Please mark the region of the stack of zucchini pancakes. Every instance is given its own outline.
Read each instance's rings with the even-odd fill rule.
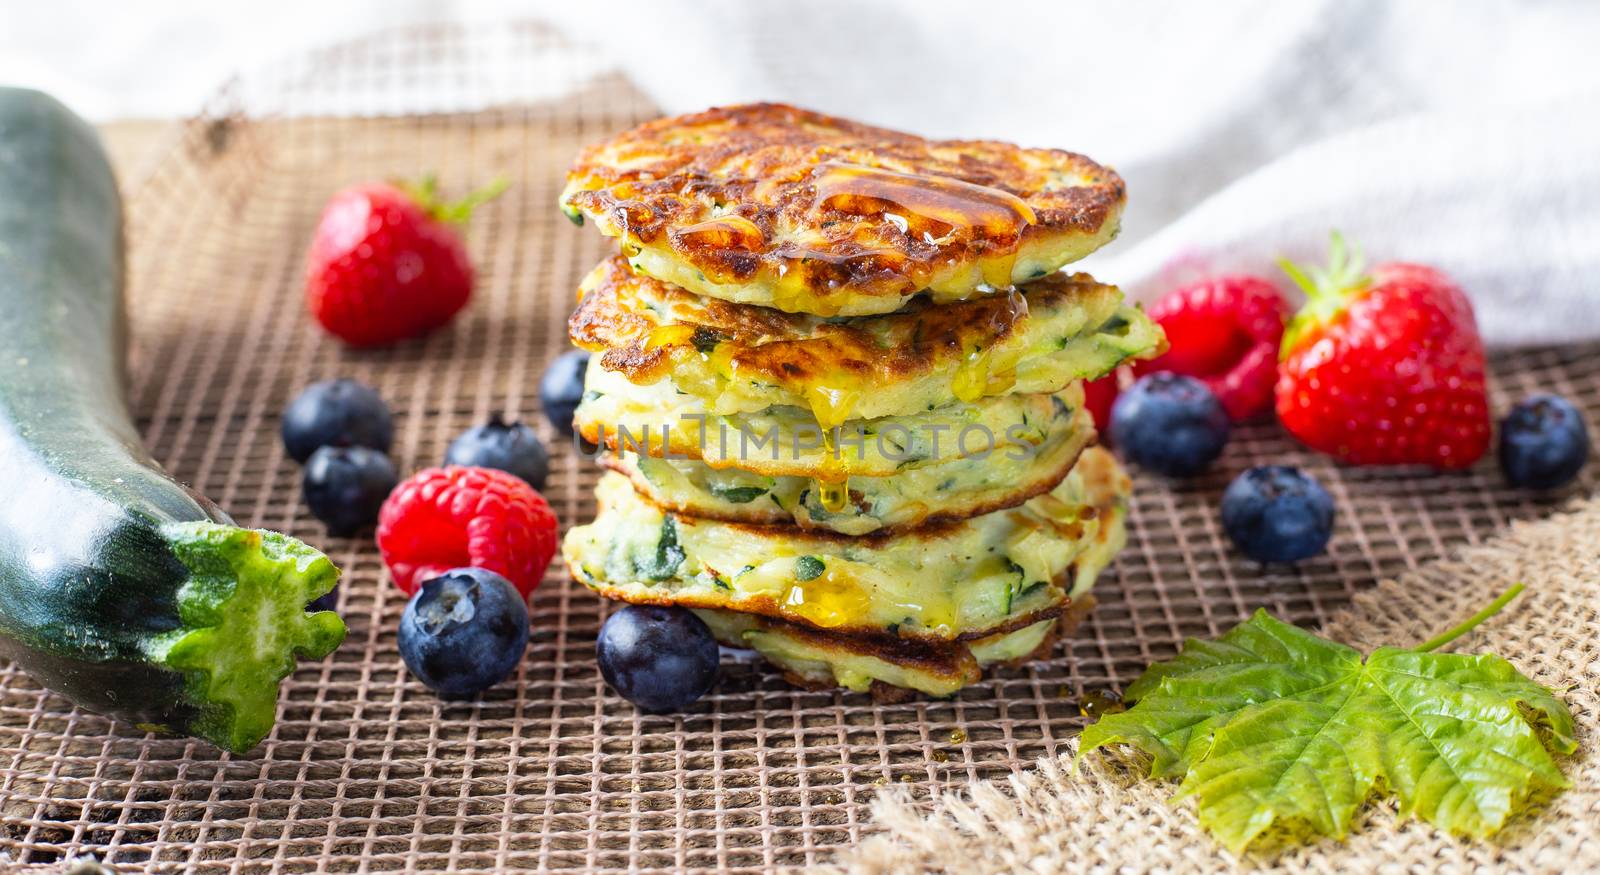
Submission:
[[[881,700],[915,691],[944,697],[978,681],[986,667],[1047,657],[1058,626],[1081,614],[1095,578],[1122,546],[1128,478],[1097,442],[1081,385],[1126,361],[1156,355],[1165,343],[1159,329],[1115,288],[1060,269],[1113,239],[1125,201],[1117,174],[1077,154],[985,141],[933,141],[780,105],[729,107],[648,123],[580,154],[561,200],[574,222],[589,221],[621,246],[583,281],[570,338],[593,354],[575,424],[582,437],[606,448],[596,521],[569,531],[562,549],[574,578],[610,599],[691,608],[725,645],[756,650],[798,685],[870,691]]]

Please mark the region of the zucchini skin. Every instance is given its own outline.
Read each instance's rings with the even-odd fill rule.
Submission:
[[[10,494],[0,501],[0,650],[42,684],[84,707],[149,728],[199,734],[229,749],[249,748],[255,727],[236,726],[232,704],[209,698],[206,672],[166,665],[155,645],[196,629],[190,602],[270,597],[272,581],[221,581],[215,573],[197,586],[195,551],[181,554],[197,532],[174,524],[201,523],[218,538],[235,531],[234,546],[259,545],[261,534],[238,529],[216,505],[167,476],[143,447],[125,400],[124,253],[120,197],[108,162],[94,130],[54,99],[38,92],[0,87],[0,482]],[[319,554],[293,541],[302,551],[284,569],[288,587],[330,588],[338,572]],[[291,654],[320,655],[333,626],[319,619],[317,640],[289,640]],[[299,618],[271,616],[292,626]]]

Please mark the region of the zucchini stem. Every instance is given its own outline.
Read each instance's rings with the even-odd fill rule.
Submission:
[[[347,634],[343,621],[333,611],[306,612],[307,603],[333,589],[340,572],[322,553],[295,539],[281,534],[203,521],[166,524],[161,529],[178,560],[191,572],[176,594],[181,626],[154,639],[147,649],[152,661],[185,675],[186,696],[195,713],[188,725],[169,728],[195,735],[238,754],[250,750],[270,731],[277,711],[278,683],[294,670],[297,658],[320,659],[334,650]]]

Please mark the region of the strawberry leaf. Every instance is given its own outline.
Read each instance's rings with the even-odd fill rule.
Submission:
[[[1478,837],[1490,836],[1534,793],[1568,784],[1549,751],[1574,752],[1573,718],[1563,702],[1498,656],[1431,653],[1384,647],[1363,659],[1359,652],[1259,612],[1215,641],[1190,640],[1174,660],[1154,665],[1126,691],[1131,709],[1107,716],[1084,730],[1079,757],[1103,746],[1128,743],[1151,756],[1154,777],[1182,778],[1177,797],[1196,797],[1200,823],[1235,853],[1243,850],[1268,830],[1344,837],[1356,811],[1378,790],[1398,798],[1401,816],[1416,816],[1450,833]]]
[[[469,193],[459,201],[445,202],[440,195],[436,176],[430,173],[415,181],[405,180],[394,180],[390,183],[411,198],[422,210],[435,220],[450,225],[460,226],[465,224],[477,208],[504,193],[510,186],[510,178],[503,176],[497,177],[488,184]]]
[[[1306,297],[1306,304],[1289,320],[1280,344],[1280,358],[1286,358],[1299,346],[1301,337],[1313,328],[1328,324],[1344,311],[1351,298],[1365,292],[1372,285],[1372,278],[1365,273],[1365,261],[1359,246],[1346,241],[1342,234],[1336,230],[1331,233],[1330,253],[1327,267],[1303,267],[1286,258],[1279,258],[1278,265]]]

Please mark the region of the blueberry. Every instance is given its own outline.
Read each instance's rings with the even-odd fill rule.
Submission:
[[[306,608],[306,612],[331,611],[335,611],[337,607],[338,586],[337,583],[333,589],[309,603]]]
[[[313,384],[301,392],[286,408],[281,421],[281,436],[288,454],[302,464],[319,448],[325,446],[362,446],[388,453],[393,441],[392,417],[387,406],[372,388],[349,379],[338,379]]]
[[[715,685],[719,672],[719,649],[706,623],[685,608],[630,604],[608,618],[600,631],[595,650],[602,677],[621,695],[643,711],[659,713],[681,710],[696,701]]]
[[[1158,372],[1143,377],[1117,398],[1112,407],[1110,432],[1113,442],[1129,459],[1148,469],[1173,477],[1191,476],[1202,471],[1221,454],[1230,433],[1230,422],[1225,410],[1214,394],[1200,380],[1166,372]]]
[[[1515,488],[1552,489],[1565,485],[1574,479],[1587,460],[1589,452],[1589,439],[1585,423],[1579,410],[1565,398],[1549,394],[1537,394],[1518,403],[1501,423],[1499,443],[1499,459],[1506,478]]]
[[[1224,492],[1221,505],[1221,519],[1224,530],[1241,551],[1258,562],[1295,562],[1324,552],[1332,531],[1334,510],[1332,497],[1316,479],[1295,468],[1286,466],[1256,466],[1239,475]]]
[[[527,482],[537,490],[544,487],[548,473],[548,455],[546,449],[532,428],[519,422],[506,423],[499,414],[494,414],[487,424],[473,427],[464,432],[451,443],[445,457],[445,464],[490,468],[506,471]]]
[[[560,355],[544,373],[540,385],[541,406],[552,427],[565,436],[571,437],[574,431],[573,422],[574,413],[584,394],[584,377],[589,363],[590,353],[580,350],[573,350]]]
[[[398,473],[389,458],[380,451],[360,446],[347,447],[325,446],[313,453],[303,472],[302,483],[305,501],[313,514],[326,525],[329,534],[336,536],[351,535],[376,521],[381,505],[398,483]]]
[[[411,673],[444,698],[471,697],[506,678],[521,661],[529,636],[529,615],[526,603],[511,583],[499,574],[479,568],[457,568],[422,583],[403,611],[398,632],[399,652]]]

